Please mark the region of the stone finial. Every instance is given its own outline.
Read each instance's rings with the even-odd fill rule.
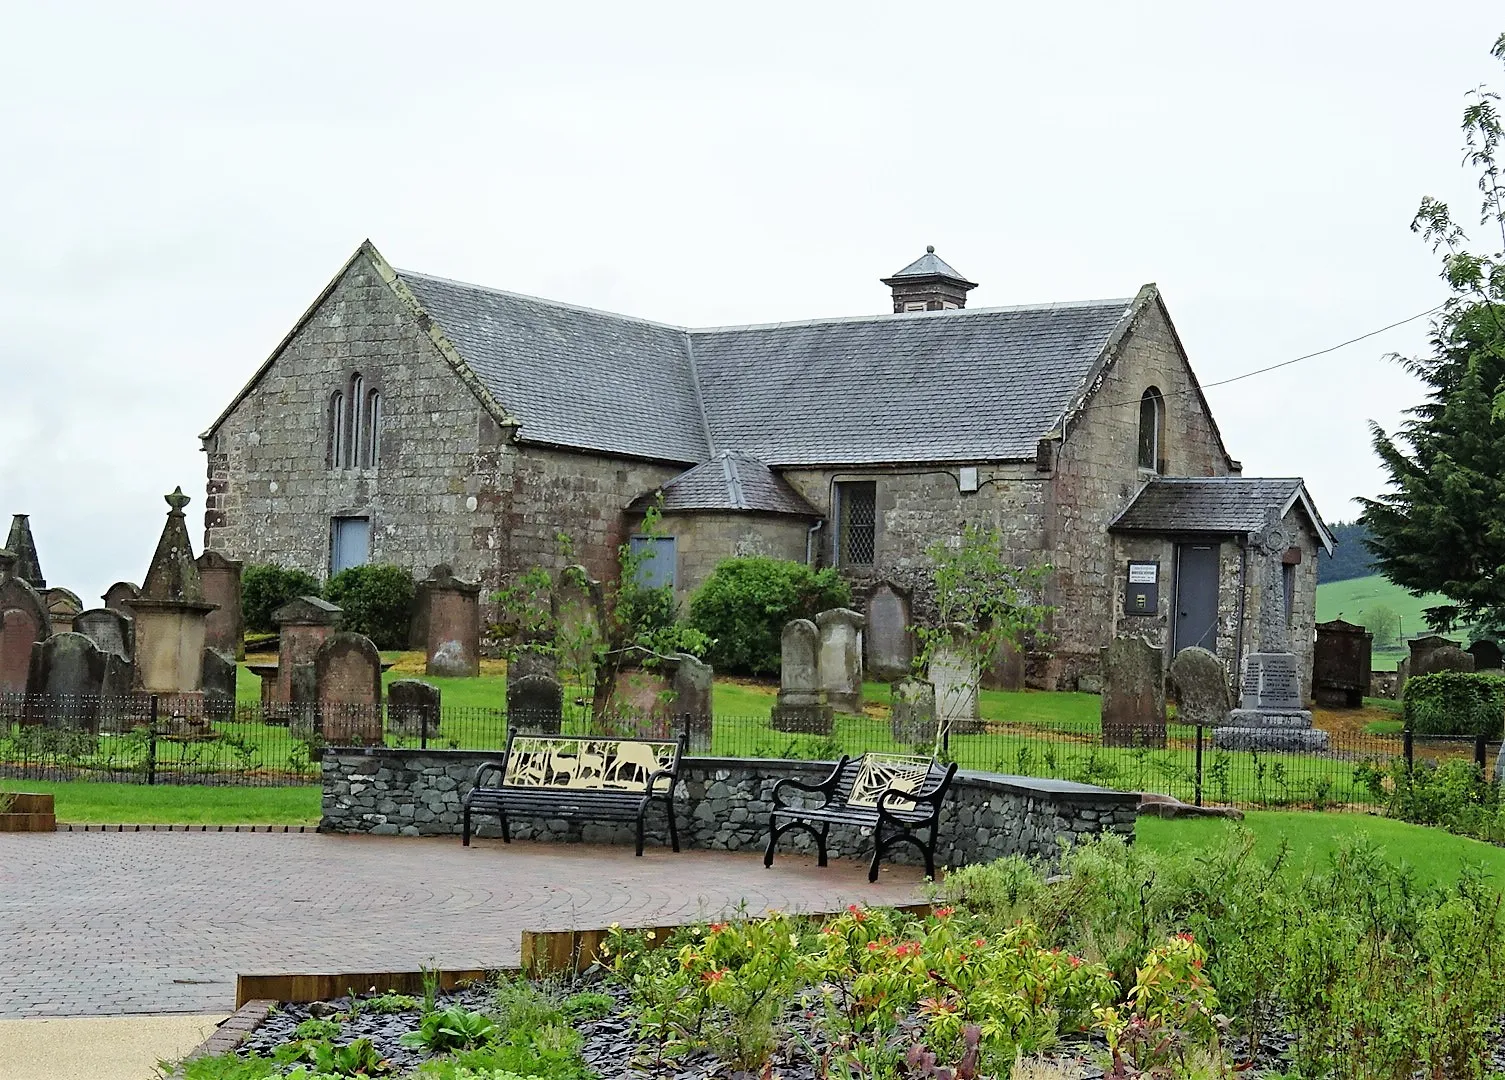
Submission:
[[[164,498],[170,508],[165,525],[141,590],[141,600],[205,605],[202,583],[187,530],[184,508],[190,500],[179,488]]]
[[[14,576],[14,570],[17,560],[17,556],[15,552],[7,548],[0,548],[0,583]]]
[[[29,516],[25,514],[14,514],[8,538],[5,548],[14,555],[14,564],[10,573],[20,578],[39,591],[44,590],[47,586],[40,569],[37,552],[29,524]]]

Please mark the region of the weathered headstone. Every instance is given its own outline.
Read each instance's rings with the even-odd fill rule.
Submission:
[[[449,566],[442,564],[434,567],[419,589],[419,603],[425,608],[421,618],[425,628],[426,672],[430,676],[453,677],[473,677],[479,674],[479,654],[480,624],[478,598],[481,585],[460,580],[454,576]]]
[[[373,642],[364,635],[347,632],[336,632],[329,635],[319,647],[314,663],[318,702],[325,741],[332,745],[380,745],[382,741],[381,694],[381,658]]]
[[[833,710],[821,685],[819,672],[820,632],[815,623],[809,620],[797,619],[786,624],[781,635],[781,687],[771,715],[771,724],[775,731],[829,735],[833,724]]]
[[[983,668],[980,686],[990,690],[1021,691],[1026,686],[1026,656],[1024,650],[1012,642],[1004,641],[996,649],[989,663]]]
[[[1331,707],[1357,708],[1368,691],[1372,668],[1372,635],[1362,626],[1341,620],[1317,624],[1313,658],[1313,696],[1318,703]]]
[[[1176,698],[1178,723],[1214,728],[1226,722],[1230,708],[1228,672],[1222,661],[1209,650],[1194,646],[1183,650],[1174,657],[1169,668],[1169,681]]]
[[[1104,745],[1164,747],[1166,738],[1166,720],[1163,671],[1163,651],[1138,637],[1121,636],[1115,638],[1103,652],[1102,669],[1104,682],[1101,703],[1101,737]]]
[[[205,700],[205,714],[215,719],[225,719],[234,715],[236,692],[237,666],[232,652],[206,647],[203,652],[202,663],[203,669],[202,684]]]
[[[106,674],[107,656],[86,636],[70,632],[53,635],[34,646],[27,688],[29,721],[59,730],[97,732],[99,706]]]
[[[1475,661],[1474,670],[1479,671],[1496,671],[1502,669],[1502,651],[1500,645],[1494,641],[1487,639],[1480,639],[1471,643],[1467,651],[1473,656]]]
[[[204,646],[205,618],[214,606],[205,600],[189,537],[184,509],[191,499],[177,489],[165,498],[170,508],[139,597],[130,604],[134,621],[136,690],[184,700],[179,704],[169,700],[162,703],[169,714],[192,717],[202,712],[202,654]]]
[[[557,734],[561,731],[563,695],[562,687],[558,680],[546,674],[526,674],[516,677],[509,676],[506,690],[509,728],[519,731],[540,734]]]
[[[1455,646],[1443,646],[1424,653],[1420,660],[1413,665],[1412,676],[1443,672],[1471,672],[1475,670],[1475,660],[1473,655]]]
[[[882,582],[869,595],[866,605],[867,625],[863,634],[867,670],[875,678],[883,680],[903,679],[910,674],[914,655],[909,594],[892,583]]]
[[[41,594],[47,607],[53,634],[68,632],[73,630],[73,618],[83,610],[81,599],[70,590],[60,587],[45,589]]]
[[[334,634],[343,614],[341,608],[318,597],[302,596],[286,603],[273,612],[272,620],[279,630],[279,656],[272,697],[277,704],[307,706],[317,701],[317,680],[313,667],[319,650],[327,639]]]
[[[131,618],[119,611],[106,608],[96,608],[81,612],[74,619],[74,632],[88,637],[103,651],[128,662],[133,654],[133,624]]]
[[[29,524],[29,516],[25,514],[14,514],[5,548],[15,557],[9,572],[40,592],[47,590],[47,584],[40,569],[37,551]]]
[[[1434,634],[1428,634],[1407,641],[1410,663],[1409,674],[1415,675],[1424,673],[1425,661],[1428,655],[1438,649],[1446,647],[1459,648],[1462,642]]]
[[[712,695],[714,680],[714,668],[689,654],[678,654],[675,658],[674,668],[670,683],[670,690],[673,696],[669,706],[673,719],[671,737],[683,731],[688,733],[688,753],[706,754],[711,750],[712,728]]]
[[[11,577],[0,583],[0,694],[23,694],[26,690],[31,661],[33,645],[47,639],[51,633],[51,626],[44,603],[35,589],[18,577]]]
[[[414,739],[433,738],[439,733],[440,721],[441,692],[437,686],[417,679],[399,679],[387,686],[387,730],[391,735],[400,739]]]
[[[1411,664],[1409,656],[1400,659],[1397,663],[1395,677],[1395,689],[1394,698],[1399,701],[1402,697],[1405,683],[1410,676]]]
[[[978,687],[981,675],[976,657],[972,653],[973,632],[967,626],[953,625],[947,638],[941,640],[932,654],[927,673],[934,690],[937,715],[942,727],[956,734],[975,734],[983,730],[978,708]]]
[[[206,647],[229,653],[234,659],[244,659],[244,652],[241,575],[242,563],[228,558],[216,551],[206,550],[196,560],[205,601],[217,605],[206,617],[205,626]]]
[[[893,684],[890,709],[891,738],[897,743],[910,746],[933,745],[938,733],[938,723],[935,688],[930,682],[911,678]]]
[[[101,597],[105,607],[130,614],[130,603],[140,595],[140,588],[133,583],[125,581],[120,581],[111,585]]]
[[[818,613],[814,621],[820,636],[818,668],[821,689],[826,691],[828,704],[836,711],[860,715],[862,708],[862,633],[866,620],[860,613],[847,608],[836,608]]]

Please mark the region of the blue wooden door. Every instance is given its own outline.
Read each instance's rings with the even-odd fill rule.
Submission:
[[[370,524],[368,518],[333,518],[331,542],[331,574],[335,574],[346,568],[363,565],[369,561],[370,545]]]

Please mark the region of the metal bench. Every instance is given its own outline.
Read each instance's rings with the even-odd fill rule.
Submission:
[[[844,755],[828,777],[816,786],[789,778],[779,781],[772,794],[775,807],[770,816],[765,866],[771,866],[779,838],[790,829],[801,829],[815,838],[820,866],[827,866],[827,834],[833,824],[873,830],[874,848],[868,877],[875,882],[882,857],[897,844],[907,843],[921,849],[928,877],[935,878],[934,854],[941,804],[957,769],[956,764],[944,765],[928,758],[868,753],[856,759]],[[785,799],[789,789],[820,798],[819,803],[803,804]],[[919,835],[928,829],[928,840]]]
[[[685,742],[593,737],[552,737],[523,734],[511,730],[502,761],[485,761],[476,770],[474,786],[463,798],[462,845],[469,846],[472,830],[472,813],[498,815],[504,842],[511,842],[509,817],[541,818],[590,821],[634,821],[636,825],[636,855],[642,856],[644,844],[644,817],[650,805],[658,801],[665,808],[672,851],[680,851],[672,798]]]

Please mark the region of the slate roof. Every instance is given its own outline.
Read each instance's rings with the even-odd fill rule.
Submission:
[[[1299,501],[1327,551],[1331,552],[1334,541],[1299,478],[1248,478],[1244,477],[1186,478],[1161,477],[1150,481],[1108,527],[1112,532],[1215,534],[1245,534],[1259,531],[1265,525],[1269,508],[1277,510],[1283,517]]]
[[[896,279],[919,277],[941,276],[972,284],[963,276],[936,255],[933,247],[927,247],[927,253],[883,281],[889,283]]]
[[[785,481],[772,472],[766,464],[739,452],[722,450],[709,460],[673,478],[662,486],[662,510],[667,513],[705,511],[747,511],[794,515],[814,519],[822,516]],[[629,508],[642,512],[655,502],[659,492],[653,492],[636,499]]]
[[[522,421],[519,437],[526,441],[687,463],[705,460],[711,454],[696,397],[686,332],[679,328],[406,271],[396,272],[495,398]]]

